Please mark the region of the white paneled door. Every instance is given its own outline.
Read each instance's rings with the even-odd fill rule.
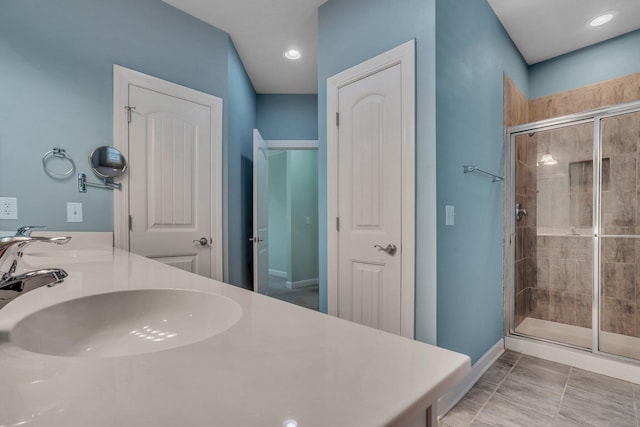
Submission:
[[[337,74],[327,79],[327,149],[327,308],[329,314],[410,338],[414,338],[415,288],[415,40],[410,41]]]
[[[402,96],[401,65],[397,64],[340,88],[338,94],[339,115],[338,138],[338,198],[339,220],[338,242],[339,246],[338,273],[338,316],[353,321],[400,335],[401,322],[402,240],[402,151],[401,102]]]
[[[269,278],[268,232],[269,206],[269,186],[268,182],[269,174],[269,153],[267,145],[261,136],[258,130],[254,128],[253,135],[253,224],[253,235],[251,239],[253,243],[253,251],[254,291],[264,294],[268,294]]]
[[[217,197],[212,191],[212,158],[211,133],[215,130],[212,121],[211,107],[177,97],[129,84],[129,104],[132,108],[129,129],[129,203],[131,219],[130,232],[130,250],[164,263],[208,277],[213,277],[212,264],[212,245],[221,245],[220,236],[212,236],[212,197]]]

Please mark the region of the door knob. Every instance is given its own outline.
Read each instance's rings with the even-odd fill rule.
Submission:
[[[206,246],[208,243],[208,241],[206,237],[201,237],[201,238],[197,240],[193,240],[193,243],[198,243],[203,246]]]
[[[386,252],[390,255],[394,255],[397,252],[397,248],[395,244],[391,244],[391,243],[386,246],[387,247],[383,247],[380,245],[373,245],[375,246],[373,247]]]
[[[265,240],[258,237],[251,237],[250,236],[249,241],[255,243],[264,241]]]

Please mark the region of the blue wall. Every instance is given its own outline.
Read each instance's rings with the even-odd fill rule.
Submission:
[[[320,8],[319,19],[319,151],[321,236],[326,234],[326,78],[415,37],[417,66],[416,180],[417,184],[416,233],[416,338],[469,354],[474,362],[503,336],[502,262],[502,184],[494,184],[485,178],[463,174],[462,165],[470,163],[501,174],[503,165],[503,72],[507,72],[523,90],[527,90],[527,67],[487,3],[475,0],[445,1],[404,1],[401,8],[392,0],[331,0]],[[326,296],[326,239],[321,245],[321,295]],[[456,225],[445,227],[443,214],[446,203],[456,206]],[[435,257],[431,245],[436,245],[436,207],[437,211],[437,266],[430,264]],[[326,308],[326,299],[322,298],[322,308]]]
[[[530,87],[529,98],[535,98],[635,73],[640,71],[640,29],[622,36],[552,59],[533,65],[529,68]]]
[[[251,131],[255,124],[255,93],[227,34],[158,0],[61,0],[53,2],[46,0],[3,1],[0,16],[0,187],[0,196],[18,196],[20,219],[0,221],[0,229],[9,230],[25,224],[48,224],[51,230],[73,230],[112,231],[112,192],[92,188],[85,194],[78,193],[75,177],[61,182],[54,181],[43,174],[41,156],[55,146],[64,147],[76,162],[78,171],[93,176],[88,167],[87,157],[94,146],[112,144],[112,64],[117,64],[223,98],[224,106],[223,147],[226,166],[223,183],[227,188],[224,217],[231,220],[225,228],[225,262],[230,268],[229,280],[241,286],[247,283],[250,256],[244,244],[250,234],[251,212],[251,190],[250,168],[252,153]],[[84,203],[84,222],[71,224],[66,222],[66,201]]]
[[[527,91],[527,66],[486,1],[468,0],[436,0],[437,152],[438,263],[437,316],[438,345],[470,355],[474,362],[503,337],[503,183],[492,183],[491,179],[474,174],[464,174],[462,166],[468,164],[502,175],[504,158],[503,125],[503,73],[507,73],[522,90]],[[455,226],[445,226],[445,205],[453,205],[455,209]]]
[[[400,8],[398,0],[330,0],[319,8],[319,63],[318,74],[319,150],[318,154],[319,184],[320,286],[320,300],[321,310],[326,311],[327,264],[326,169],[326,78],[412,39],[416,38],[416,118],[416,260],[416,338],[426,342],[436,343],[435,215],[435,0],[403,0]]]
[[[52,230],[80,230],[111,231],[113,227],[112,192],[92,188],[85,194],[78,193],[75,176],[60,183],[44,175],[41,164],[42,155],[56,146],[65,148],[76,161],[78,171],[93,176],[86,159],[93,147],[112,144],[112,67],[114,63],[224,98],[227,94],[227,51],[228,35],[158,0],[140,0],[133,2],[126,0],[101,1],[97,0],[23,0],[19,1],[3,1],[0,16],[0,142],[0,196],[18,196],[20,219],[0,221],[0,229],[13,229],[24,224],[48,224]],[[84,223],[71,223],[66,222],[66,201],[84,203]]]
[[[244,287],[251,288],[253,279],[251,267],[252,261],[252,247],[248,239],[252,234],[253,143],[253,129],[256,124],[256,93],[233,44],[229,39],[228,80],[229,86],[227,108],[228,114],[227,118],[228,140],[225,165],[227,169],[228,183],[227,187],[228,195],[227,202],[228,224],[227,231],[229,236],[228,243],[228,283]]]
[[[318,140],[318,97],[314,94],[258,94],[257,99],[257,128],[265,140]]]

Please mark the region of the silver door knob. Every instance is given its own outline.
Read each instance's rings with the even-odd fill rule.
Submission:
[[[251,237],[250,236],[249,241],[255,243],[264,241],[265,240],[258,237]]]
[[[201,238],[197,240],[193,240],[193,243],[198,243],[203,246],[206,246],[208,243],[208,241],[206,237],[201,237]]]
[[[387,247],[383,247],[380,245],[373,245],[375,246],[373,247],[386,252],[390,255],[394,255],[397,252],[397,248],[395,244],[391,244],[391,243],[386,246]]]

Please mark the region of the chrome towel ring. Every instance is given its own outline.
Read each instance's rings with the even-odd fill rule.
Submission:
[[[60,180],[65,179],[73,175],[76,168],[75,163],[71,157],[66,153],[65,149],[54,147],[53,149],[45,153],[42,159],[42,162],[45,173],[49,176],[54,179]],[[61,172],[54,170],[49,167],[49,163],[56,158],[68,161],[70,165],[69,169]]]

